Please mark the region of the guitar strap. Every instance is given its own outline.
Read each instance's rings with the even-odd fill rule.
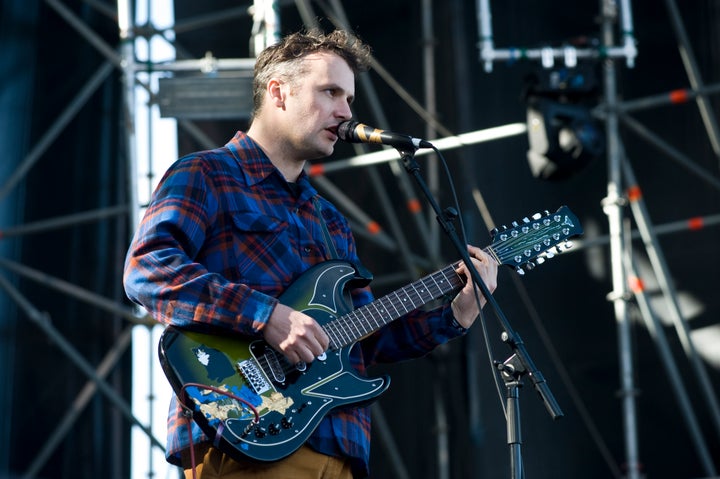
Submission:
[[[322,228],[323,235],[326,246],[327,251],[329,251],[332,259],[340,259],[336,249],[333,241],[329,232],[326,222],[322,213],[322,208],[318,200],[317,196],[313,196],[313,202],[315,210]]]

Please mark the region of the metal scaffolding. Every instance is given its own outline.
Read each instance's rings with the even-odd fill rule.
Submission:
[[[633,111],[676,102],[679,97],[696,103],[715,153],[720,160],[720,127],[707,97],[720,91],[720,86],[704,84],[674,0],[665,1],[692,88],[623,103],[617,97],[617,61],[622,60],[632,68],[637,54],[630,0],[621,0],[619,11],[613,0],[600,1],[603,47],[582,49],[566,47],[503,49],[494,46],[489,0],[477,0],[480,40],[480,60],[491,75],[494,63],[521,59],[540,62],[543,68],[551,68],[560,61],[571,68],[578,59],[603,62],[604,102],[593,113],[606,124],[608,190],[602,204],[608,219],[610,235],[604,239],[610,246],[613,290],[610,295],[617,321],[626,472],[627,479],[640,479],[641,474],[632,348],[628,304],[633,298],[639,306],[647,329],[651,332],[701,463],[708,478],[718,474],[666,338],[642,287],[638,270],[625,246],[633,236],[625,221],[628,206],[672,314],[675,329],[698,380],[716,432],[720,435],[720,408],[703,361],[693,342],[688,325],[682,314],[657,235],[671,230],[674,225],[652,225],[629,160],[625,154],[619,131],[622,125],[717,189],[720,182],[631,117]],[[127,218],[129,225],[137,225],[141,208],[138,191],[137,138],[135,127],[137,86],[146,90],[156,108],[158,93],[154,83],[140,79],[138,74],[192,72],[202,76],[211,73],[248,71],[254,60],[250,58],[220,59],[211,55],[198,59],[158,63],[138,62],[134,44],[140,30],[145,35],[164,35],[164,31],[135,23],[135,1],[117,0],[117,12],[109,12],[107,6],[88,0],[87,5],[107,15],[117,14],[119,48],[107,44],[59,0],[44,0],[47,5],[104,57],[104,61],[9,178],[0,187],[0,200],[13,190],[113,70],[122,71],[129,204],[9,228],[2,232],[4,238],[119,217]],[[394,150],[369,153],[357,144],[354,157],[309,167],[308,172],[319,190],[345,212],[359,237],[401,257],[405,270],[403,277],[415,278],[420,271],[441,265],[439,233],[434,219],[413,206],[419,202]],[[51,436],[41,445],[35,460],[25,472],[25,477],[36,477],[92,396],[99,392],[148,437],[152,447],[163,451],[164,445],[145,424],[134,416],[130,405],[120,399],[105,378],[120,356],[130,347],[132,327],[154,325],[150,318],[126,305],[1,257],[0,264],[4,270],[62,293],[122,319],[128,324],[117,337],[117,342],[99,365],[90,365],[51,324],[46,316],[1,275],[0,287],[40,329],[57,343],[65,356],[86,374],[88,381]],[[526,123],[517,123],[456,135],[437,119],[433,63],[433,2],[422,0],[425,92],[422,102],[413,98],[377,60],[371,67],[427,124],[426,136],[442,151],[526,134]],[[252,45],[257,52],[278,38],[281,6],[279,1],[255,1],[253,12],[239,8],[186,22],[185,28],[227,20],[228,16],[253,16]],[[353,168],[365,168],[383,210],[384,221],[376,219],[333,183],[331,174]],[[416,231],[404,231],[377,167],[387,163],[406,205]],[[436,415],[438,462],[436,477],[450,478],[444,411],[448,408],[438,397]],[[399,477],[409,477],[380,407],[372,409],[376,426],[382,431],[384,449]],[[383,107],[369,78],[363,75],[358,81],[377,125],[388,124]],[[322,2],[324,14],[338,27],[347,28],[351,25],[341,1]],[[178,127],[208,149],[216,145],[189,119],[179,118]],[[294,5],[306,26],[315,26],[317,15],[310,0],[295,0]],[[478,189],[472,188],[486,225],[494,225]],[[426,250],[415,255],[408,246],[411,234],[419,237]],[[431,188],[439,191],[437,165],[430,163]],[[619,468],[606,453],[605,458],[616,477],[620,477]],[[720,223],[719,218],[704,218],[704,225]],[[621,41],[616,40],[619,24]]]
[[[671,311],[673,322],[693,371],[696,375],[717,433],[720,437],[720,407],[705,366],[694,345],[688,324],[681,311],[668,266],[658,241],[655,227],[651,222],[629,160],[625,155],[619,128],[622,122],[648,137],[654,137],[628,116],[628,110],[642,106],[650,107],[656,103],[650,100],[621,103],[617,93],[617,60],[624,60],[628,67],[634,67],[637,51],[635,44],[633,18],[630,0],[615,1],[600,0],[600,17],[602,21],[602,43],[596,48],[557,47],[497,49],[494,45],[489,0],[478,0],[481,46],[481,57],[488,72],[492,71],[493,62],[526,59],[540,62],[543,68],[551,69],[560,59],[564,67],[575,68],[579,59],[601,61],[603,66],[604,102],[595,113],[606,125],[608,189],[602,204],[608,218],[613,290],[607,297],[613,303],[618,330],[618,342],[620,373],[620,396],[622,404],[625,448],[625,478],[636,479],[642,478],[642,462],[640,457],[636,399],[638,388],[633,360],[634,355],[628,306],[633,296],[638,303],[646,326],[652,334],[704,471],[710,477],[715,477],[717,473],[707,442],[702,434],[697,417],[658,318],[650,307],[632,256],[627,247],[631,233],[625,223],[626,207],[630,206],[632,217],[638,226],[642,240]],[[674,97],[695,98],[709,138],[717,157],[720,158],[718,124],[716,116],[709,107],[708,90],[702,79],[687,35],[674,0],[665,1],[682,52],[687,75],[693,88],[682,94],[672,92],[655,100],[672,102]],[[666,153],[682,157],[655,138]],[[622,43],[617,45],[617,25],[621,28]],[[699,174],[701,178],[713,178],[712,174]],[[613,468],[616,476],[620,474],[619,468]]]

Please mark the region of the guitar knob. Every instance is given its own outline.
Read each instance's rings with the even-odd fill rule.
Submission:
[[[283,417],[281,421],[282,428],[289,429],[293,426],[293,419],[290,415],[290,417]]]
[[[281,430],[279,425],[274,423],[268,426],[268,430],[271,435],[275,435],[279,434]]]
[[[255,429],[255,436],[258,438],[262,438],[266,436],[267,432],[267,431],[264,427],[260,426],[257,426]]]

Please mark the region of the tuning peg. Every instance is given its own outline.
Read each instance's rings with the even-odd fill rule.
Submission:
[[[534,213],[536,214],[532,215],[532,219],[534,220],[538,220],[543,216],[539,213]]]
[[[516,271],[520,276],[524,276],[525,274],[525,272],[522,267],[518,267],[517,266]]]
[[[536,259],[536,263],[539,265],[541,265],[545,262],[545,258],[541,256]]]

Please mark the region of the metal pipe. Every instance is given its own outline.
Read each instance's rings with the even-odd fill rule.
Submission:
[[[621,195],[622,181],[619,128],[616,111],[617,91],[615,61],[608,57],[603,63],[603,74],[605,101],[609,110],[605,123],[607,139],[608,180],[607,195],[603,202],[603,209],[608,218],[610,237],[612,279],[613,290],[609,297],[613,304],[617,326],[618,348],[620,371],[620,396],[623,418],[623,426],[625,450],[625,465],[627,472],[627,479],[640,479],[640,468],[637,427],[636,398],[637,390],[634,383],[634,370],[631,331],[631,323],[628,313],[627,277],[624,266],[627,253],[625,249],[627,234],[624,227],[623,212],[624,200]],[[609,48],[614,42],[613,26],[615,22],[615,9],[613,0],[601,0],[602,24],[602,45]]]
[[[113,69],[112,63],[105,62],[90,78],[77,95],[64,110],[19,165],[13,173],[2,186],[0,189],[0,199],[4,198],[9,192],[27,173],[41,157],[80,110],[87,102],[91,96],[109,76]]]
[[[433,0],[422,0],[421,4],[422,54],[423,58],[422,67],[422,76],[424,88],[424,97],[425,109],[432,117],[437,118],[437,105],[435,59],[435,48],[436,40],[433,28]],[[427,230],[424,237],[429,241],[427,249],[434,259],[440,259],[440,231],[439,222],[435,220],[433,211],[428,210],[426,220],[422,222],[423,228]],[[438,197],[440,193],[440,185],[437,154],[430,154],[426,162],[427,180],[428,186],[434,197]],[[436,130],[428,122],[425,129],[425,139],[432,140],[437,137]]]
[[[280,19],[278,2],[274,0],[255,0],[253,7],[253,20],[251,48],[251,53],[256,56],[267,47],[276,43],[280,40]]]
[[[413,187],[410,180],[398,161],[391,161],[388,165],[397,181],[401,192],[404,196],[407,205],[414,204],[418,201]],[[387,120],[381,103],[377,96],[375,89],[367,75],[360,75],[359,79],[361,87],[369,102],[374,116],[380,124],[387,124]],[[411,210],[413,220],[419,236],[423,240],[419,242],[426,249],[426,253],[430,258],[434,258],[433,252],[430,247],[429,230],[424,218],[421,213],[422,209]],[[349,30],[349,22],[342,5],[338,0],[331,0],[332,12],[327,12],[336,27]],[[398,223],[391,226],[400,243],[407,244],[405,233]],[[398,222],[395,212],[395,208],[384,209],[388,222]],[[379,180],[379,176],[371,177],[375,190],[379,192],[383,190],[384,186]],[[408,257],[403,251],[403,257],[408,272],[414,273],[415,269]],[[375,59],[371,59],[371,66],[376,72],[383,67]],[[398,84],[394,90],[398,91],[404,91]],[[400,160],[396,152],[394,160]],[[425,110],[417,105],[420,110]],[[356,149],[360,149],[359,145]]]
[[[158,448],[164,451],[164,446],[153,436],[151,431],[134,416],[126,402],[122,400],[122,396],[112,389],[96,372],[83,356],[64,337],[52,324],[48,315],[37,310],[4,276],[0,275],[0,288],[4,289],[8,294],[20,307],[25,313],[50,339],[82,372],[96,384],[98,388],[112,404],[116,406],[131,422],[143,430]]]
[[[132,323],[144,325],[153,325],[157,323],[147,317],[140,317],[134,313],[132,309],[122,304],[109,300],[102,296],[63,280],[56,278],[37,270],[0,257],[0,266],[5,268],[27,278],[34,280],[49,287],[67,294],[75,298],[125,319]]]
[[[0,239],[4,239],[10,237],[48,231],[65,227],[69,225],[75,225],[106,218],[127,214],[128,206],[119,206],[111,207],[80,213],[25,224],[0,230]]]
[[[704,84],[691,44],[674,0],[665,0],[666,6],[669,12],[670,19],[679,42],[679,49],[682,60],[691,85],[694,90],[699,90],[703,88]],[[707,97],[701,94],[696,97],[696,102],[714,152],[716,156],[720,159],[720,127],[713,109]]]
[[[489,128],[452,136],[433,141],[433,145],[439,150],[443,151],[520,135],[527,133],[527,123],[513,123],[506,125]],[[364,167],[397,160],[397,152],[393,149],[385,149],[383,150],[356,156],[348,159],[334,161],[326,163],[315,163],[309,169],[309,173],[314,176],[340,171],[351,168]],[[415,157],[429,155],[433,150],[423,149],[416,152]]]
[[[137,173],[138,175],[137,154],[137,142],[135,128],[135,54],[134,50],[135,40],[132,35],[133,17],[132,4],[131,0],[118,0],[118,24],[120,44],[120,65],[122,73],[123,89],[123,96],[122,107],[124,111],[125,139],[125,144],[127,152],[128,180],[128,190],[129,222],[133,229],[139,222]]]
[[[649,299],[643,288],[639,287],[633,291],[646,327],[653,338],[655,344],[669,380],[673,386],[672,390],[678,402],[680,412],[685,419],[690,436],[705,472],[710,478],[717,475],[712,459],[707,447],[702,438],[702,431],[692,408],[692,404],[683,382],[682,377],[673,359],[668,340],[665,334],[663,326],[657,316],[652,310]],[[632,263],[629,267],[633,276],[638,277],[637,269]]]
[[[35,477],[40,471],[57,447],[69,432],[78,418],[97,391],[97,385],[93,380],[89,380],[80,391],[65,415],[54,430],[48,437],[42,449],[36,454],[32,463],[23,476],[25,478]],[[116,365],[118,361],[127,349],[131,342],[133,326],[127,326],[118,337],[115,346],[110,349],[96,369],[97,377],[104,380]]]
[[[623,114],[620,119],[624,125],[628,127],[642,138],[666,154],[672,159],[692,173],[698,178],[717,189],[720,189],[720,180],[716,179],[714,175],[699,166],[689,158],[660,137],[651,132],[649,129],[627,115]]]
[[[696,89],[677,89],[669,92],[631,100],[627,100],[618,104],[618,108],[622,113],[626,113],[650,107],[684,103],[698,96],[720,93],[720,84],[715,84],[706,86]]]
[[[493,38],[491,11],[489,4],[489,0],[478,0],[478,20],[480,36],[480,56],[481,60],[484,60],[484,67],[486,72],[490,73],[493,68],[493,63],[496,59]]]
[[[692,366],[692,370],[697,377],[704,398],[707,404],[718,435],[720,438],[720,405],[715,394],[704,364],[698,354],[691,336],[687,321],[683,316],[679,304],[675,287],[672,282],[668,267],[656,236],[650,223],[648,213],[642,195],[632,195],[630,205],[647,253],[660,286],[663,296],[667,303],[669,312],[682,346]],[[630,186],[636,185],[634,173],[628,163],[624,161],[624,174]]]
[[[88,43],[96,48],[100,53],[117,67],[122,68],[123,66],[122,62],[123,58],[108,44],[96,33],[83,22],[68,8],[61,2],[57,0],[44,0],[48,4],[82,36]],[[118,19],[121,20],[121,16],[126,11],[118,8]],[[122,3],[122,0],[118,0],[118,4]]]

